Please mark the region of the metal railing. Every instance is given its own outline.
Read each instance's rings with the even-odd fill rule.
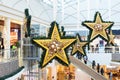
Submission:
[[[19,68],[18,64],[18,60],[10,60],[6,62],[0,62],[0,77],[11,74],[13,72]]]
[[[91,53],[120,53],[120,46],[108,46],[106,47],[89,47],[90,49],[89,50],[87,49],[88,47],[86,47],[86,52]]]
[[[0,77],[11,74],[13,72],[18,69],[19,65],[18,67],[18,50],[16,49],[17,50],[4,49],[5,50],[0,50]]]
[[[0,62],[6,62],[11,60],[15,60],[16,59],[17,61],[18,57],[18,49],[13,50],[11,49],[2,49],[4,50],[0,50]]]
[[[69,56],[70,59],[73,64],[77,67],[83,71],[87,74],[94,78],[96,80],[107,80],[105,77],[97,72],[96,69],[93,69],[85,64],[79,60],[73,57],[74,56]]]

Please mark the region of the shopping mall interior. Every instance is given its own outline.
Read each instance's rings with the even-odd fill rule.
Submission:
[[[120,0],[0,0],[0,80],[120,80],[120,22]]]

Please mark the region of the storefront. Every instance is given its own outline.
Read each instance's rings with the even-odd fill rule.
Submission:
[[[74,65],[71,65],[67,67],[68,66],[64,66],[59,64],[55,66],[53,67],[55,68],[49,67],[47,67],[47,80],[53,80],[53,78],[57,80],[75,80],[75,69],[76,69]],[[53,71],[52,73],[53,70],[51,69],[55,69],[56,66],[56,72],[54,73],[56,73],[53,77],[52,75]]]
[[[21,36],[20,35],[21,31],[20,33],[20,24],[15,23],[11,22],[10,23],[10,45],[12,45],[18,41],[19,41]],[[5,20],[3,19],[4,20],[0,20],[0,28],[1,36],[3,39],[2,45],[3,44],[4,45],[5,44],[4,39],[5,35],[4,37],[5,33],[4,31],[5,25]],[[6,33],[7,33],[7,32],[6,31]]]

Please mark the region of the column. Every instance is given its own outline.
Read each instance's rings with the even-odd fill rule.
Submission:
[[[21,45],[19,49],[18,47],[18,53],[19,63],[19,67],[23,66],[23,38],[24,36],[23,31],[23,27],[24,27],[21,23],[20,31],[21,29],[21,41],[20,39],[21,43],[20,41]]]
[[[10,18],[6,18],[5,21],[5,25],[3,30],[4,44],[4,48],[5,50],[4,55],[4,59],[9,59],[10,57]]]
[[[48,37],[49,28],[47,26],[46,29],[46,37]]]
[[[51,77],[55,76],[54,77],[54,80],[57,80],[57,67],[56,69],[57,66],[55,64],[55,60],[53,60],[52,64],[51,68],[52,66],[52,76]]]

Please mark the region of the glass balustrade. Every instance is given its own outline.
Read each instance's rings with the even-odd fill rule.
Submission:
[[[11,49],[3,49],[5,50],[0,50],[0,62],[4,62],[16,59],[18,59],[18,49],[13,50]]]

